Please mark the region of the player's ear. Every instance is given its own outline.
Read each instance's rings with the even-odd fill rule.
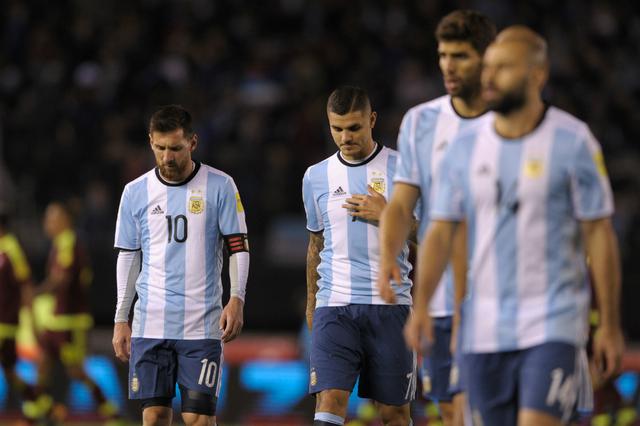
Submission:
[[[370,117],[370,128],[373,129],[375,125],[377,118],[377,113],[374,111],[372,111]]]
[[[193,133],[192,137],[191,138],[191,149],[190,147],[191,152],[193,152],[197,146],[198,142],[198,137],[196,133]]]
[[[153,148],[153,138],[151,133],[148,134],[149,138],[149,142],[152,148]]]

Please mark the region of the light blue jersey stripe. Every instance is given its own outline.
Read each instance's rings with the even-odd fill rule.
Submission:
[[[562,200],[557,192],[549,191],[547,205],[547,245],[546,249],[547,269],[547,282],[558,282],[555,286],[549,289],[550,293],[547,298],[548,304],[548,312],[554,312],[558,314],[547,318],[545,326],[546,339],[558,338],[563,335],[565,339],[571,339],[581,327],[573,319],[579,316],[580,301],[589,296],[587,285],[586,276],[583,271],[576,269],[576,259],[583,256],[583,252],[581,240],[572,237],[579,233],[579,224],[574,218],[570,202]],[[575,160],[573,150],[576,134],[563,129],[555,131],[550,157],[550,171],[549,182],[560,182],[566,179],[565,174],[566,166]],[[583,290],[571,290],[580,281],[584,282]],[[566,180],[566,191],[570,191],[569,182]]]
[[[206,228],[209,233],[205,241],[206,259],[214,260],[206,263],[206,275],[205,306],[213,307],[219,304],[220,292],[219,284],[221,271],[219,259],[222,252],[221,248],[222,242],[218,229],[218,215],[221,213],[216,209],[209,209],[206,221]],[[224,178],[219,175],[209,173],[207,177],[207,199],[211,203],[215,202],[220,187],[220,183]],[[217,324],[213,324],[213,318],[217,318],[216,309],[211,309],[206,311],[204,321],[205,338],[212,338]]]
[[[351,304],[372,304],[372,295],[370,291],[363,294],[357,290],[363,287],[371,287],[371,268],[368,251],[369,245],[367,231],[367,222],[360,219],[353,221],[346,215],[347,225],[348,257],[351,261]],[[367,194],[367,171],[365,166],[358,167],[347,167],[347,171],[350,194]]]
[[[323,234],[324,238],[324,248],[320,254],[321,260],[320,264],[318,268],[318,272],[322,278],[323,287],[318,290],[318,301],[323,300],[328,302],[331,291],[333,280],[333,267],[332,263],[334,254],[332,247],[332,228],[327,214],[328,208],[329,197],[324,197],[319,200],[319,206],[320,210],[323,214],[322,220],[324,228]],[[329,193],[328,161],[324,161],[310,171],[310,179],[313,185],[313,189],[319,193]],[[321,302],[318,306],[322,306]]]
[[[141,232],[140,239],[141,243],[142,257],[143,267],[141,273],[138,277],[136,285],[136,290],[138,297],[134,310],[134,318],[132,334],[140,336],[144,331],[146,321],[146,317],[148,297],[148,288],[147,284],[149,279],[149,248],[150,238],[148,226],[146,226],[148,222],[148,218],[146,214],[146,210],[143,210],[139,217]],[[147,177],[132,185],[129,192],[131,195],[131,209],[134,206],[145,206],[148,204]]]
[[[185,281],[186,249],[184,242],[178,242],[177,239],[182,239],[188,236],[188,228],[185,208],[187,200],[187,187],[183,186],[167,187],[167,212],[174,213],[170,218],[172,232],[165,251],[165,271],[166,275],[165,286],[165,322],[164,335],[179,339],[183,339],[185,311]]]
[[[517,272],[517,264],[514,260],[517,256],[517,211],[515,211],[518,194],[518,177],[521,163],[522,141],[518,140],[510,140],[501,142],[498,170],[498,197],[499,209],[497,220],[495,241],[496,257],[496,271],[498,294],[501,300],[497,333],[498,342],[501,347],[515,347],[517,342],[517,329],[514,325],[517,318],[518,306],[518,298],[516,282]]]
[[[474,204],[470,202],[471,198],[471,182],[472,174],[470,166],[471,160],[471,155],[476,147],[477,140],[474,136],[463,139],[458,143],[466,144],[466,150],[457,149],[452,146],[450,150],[455,150],[456,154],[464,166],[460,171],[460,188],[463,192],[461,204],[461,209],[466,217],[465,220],[467,228],[467,264],[469,265],[474,253],[476,233],[476,213]],[[467,265],[467,291],[461,307],[461,312],[462,324],[461,322],[462,335],[458,341],[465,342],[468,335],[469,341],[473,341],[474,337],[473,322],[464,319],[468,318],[475,318],[475,308],[472,302],[473,300],[472,295],[474,287],[474,278],[470,273],[470,269]],[[464,350],[464,347],[459,349]]]
[[[422,239],[430,221],[430,199],[432,179],[431,165],[432,163],[433,145],[435,137],[435,128],[441,112],[440,108],[427,110],[421,113],[419,117],[419,121],[416,125],[416,157],[414,161],[419,162],[420,178],[420,192],[421,214],[418,232],[418,243],[421,243]]]

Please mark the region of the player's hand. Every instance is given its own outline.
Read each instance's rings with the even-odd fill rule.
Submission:
[[[386,205],[386,198],[368,185],[368,194],[353,194],[350,198],[346,199],[346,203],[341,206],[348,210],[351,216],[359,218],[376,223],[379,221],[382,211]]]
[[[387,259],[380,258],[379,271],[377,283],[377,287],[380,293],[381,298],[387,303],[394,304],[396,303],[396,297],[394,289],[392,287],[393,283],[401,283],[402,279],[400,269],[395,258]]]
[[[116,357],[121,361],[126,362],[129,360],[131,347],[131,329],[128,322],[119,322],[114,324],[114,330],[112,342]]]
[[[243,325],[243,309],[244,303],[241,299],[232,296],[222,312],[219,324],[220,328],[223,332],[221,339],[225,343],[229,342],[236,338],[241,332]]]
[[[454,314],[452,322],[452,328],[449,348],[452,355],[456,354],[457,347],[457,343],[460,326],[460,318],[459,314]]]
[[[597,370],[602,376],[603,380],[611,378],[617,374],[621,367],[622,356],[624,351],[624,339],[620,327],[609,327],[599,326],[595,332],[593,340],[593,348],[594,360]]]
[[[413,350],[421,354],[427,352],[433,341],[433,330],[430,316],[427,309],[420,309],[412,312],[404,328],[404,336],[408,347]]]

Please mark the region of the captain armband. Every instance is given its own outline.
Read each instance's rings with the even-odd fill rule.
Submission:
[[[247,234],[231,234],[223,236],[225,243],[226,247],[228,251],[229,255],[242,252],[249,252],[249,246]]]

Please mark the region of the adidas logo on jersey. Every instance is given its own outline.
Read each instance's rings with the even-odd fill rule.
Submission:
[[[342,189],[341,185],[339,188],[334,191],[332,195],[335,196],[341,196],[346,195],[346,192]]]
[[[164,212],[160,206],[158,205],[151,211],[151,215],[163,214]]]

